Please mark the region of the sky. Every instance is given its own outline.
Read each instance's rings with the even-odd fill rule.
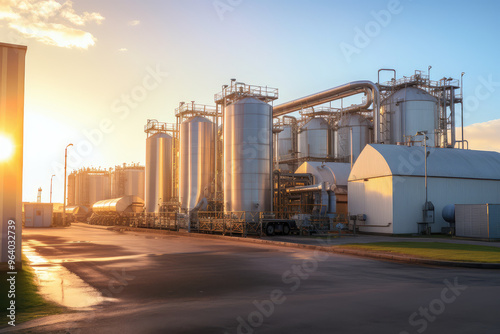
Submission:
[[[0,0],[0,42],[27,45],[25,110],[23,201],[35,201],[38,187],[43,187],[42,200],[48,202],[51,175],[55,174],[53,185],[53,202],[63,202],[64,149],[70,142],[75,145],[68,149],[68,170],[90,167],[110,168],[123,163],[145,163],[145,125],[148,119],[175,123],[174,109],[184,100],[214,106],[214,95],[233,78],[245,83],[279,88],[278,104],[356,80],[376,81],[379,68],[395,68],[399,77],[413,75],[415,70],[430,71],[431,79],[438,80],[444,77],[460,78],[463,71],[465,107],[464,116],[465,135],[472,149],[500,151],[500,93],[500,68],[498,64],[500,22],[497,17],[500,7],[498,1],[461,1],[373,0],[369,1],[221,0],[74,0]],[[390,74],[383,72],[381,81],[390,80]]]

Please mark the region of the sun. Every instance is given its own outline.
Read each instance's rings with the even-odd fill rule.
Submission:
[[[4,136],[0,135],[0,161],[4,161],[9,159],[12,155],[14,151],[14,146],[11,140]]]

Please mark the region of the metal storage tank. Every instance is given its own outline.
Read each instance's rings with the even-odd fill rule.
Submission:
[[[145,187],[145,168],[141,166],[129,166],[125,165],[122,167],[118,165],[111,174],[111,198],[117,198],[127,196],[137,196],[142,199],[144,199]]]
[[[225,212],[243,211],[249,213],[272,211],[272,107],[257,99],[248,97],[226,107],[224,123],[224,206]],[[250,220],[251,216],[247,214],[246,219]]]
[[[181,208],[190,211],[204,198],[208,199],[213,191],[212,186],[215,176],[214,152],[215,146],[215,142],[214,123],[204,117],[196,116],[182,122],[180,129],[180,157],[179,180],[179,199],[181,204]]]
[[[405,137],[413,136],[420,131],[427,131],[429,139],[427,141],[427,146],[439,146],[440,140],[440,134],[435,130],[439,128],[439,117],[438,112],[437,99],[428,93],[421,89],[413,87],[408,87],[397,91],[382,102],[381,107],[381,116],[382,120],[381,129],[382,139],[385,144],[396,144],[405,142]]]
[[[147,138],[146,143],[146,191],[145,195],[146,207],[146,212],[159,212],[161,203],[169,201],[172,197],[173,177],[172,152],[173,148],[173,137],[164,133],[157,133]]]
[[[281,132],[278,133],[277,136],[276,157],[278,162],[280,161],[292,159],[294,151],[293,144],[296,139],[294,141],[294,134],[293,130],[292,125],[284,125]],[[288,170],[288,164],[279,164],[279,168],[283,170]]]
[[[75,178],[75,201],[74,205],[77,206],[83,205],[81,195],[81,188],[80,184],[81,180],[81,177],[80,173],[77,172],[74,174]]]
[[[305,125],[300,128],[298,136],[298,140],[299,152],[298,156],[301,157],[322,158],[333,157],[334,151],[334,134],[327,121],[323,118],[316,117],[308,121]]]
[[[357,113],[349,113],[342,116],[337,124],[338,124],[337,131],[337,158],[349,158],[351,155],[351,128],[352,130],[352,143],[353,163],[357,158],[363,149],[370,141],[370,135],[369,131],[370,123],[365,117]]]
[[[99,201],[111,198],[110,189],[110,176],[108,172],[102,172],[88,172],[88,199],[86,204],[90,206]]]
[[[75,181],[76,183],[75,177],[75,173],[70,173],[72,174],[68,175],[68,186],[67,191],[68,195],[67,200],[67,205],[70,206],[74,206],[75,204]]]

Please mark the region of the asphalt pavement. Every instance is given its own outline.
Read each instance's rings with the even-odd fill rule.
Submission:
[[[313,250],[288,248],[264,244],[243,243],[235,240],[195,238],[179,235],[161,235],[138,233],[120,233],[104,229],[73,226],[66,229],[24,229],[23,243],[41,273],[50,272],[41,283],[50,285],[51,278],[59,288],[45,291],[48,297],[74,308],[73,313],[39,319],[11,328],[3,328],[0,332],[59,333],[388,333],[498,333],[500,329],[498,314],[500,307],[500,277],[497,270],[460,268],[444,268],[387,262]],[[83,306],[73,301],[88,300]]]

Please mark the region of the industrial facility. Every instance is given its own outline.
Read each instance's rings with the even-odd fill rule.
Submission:
[[[354,232],[393,234],[432,233],[454,233],[454,220],[443,214],[445,207],[454,212],[454,205],[500,203],[500,153],[471,151],[462,133],[457,140],[456,125],[457,114],[463,115],[463,95],[460,81],[450,78],[434,81],[425,73],[417,71],[410,77],[398,78],[395,69],[383,69],[378,72],[379,82],[356,81],[275,106],[279,89],[245,84],[234,79],[213,97],[215,106],[181,102],[175,112],[176,124],[148,120],[144,130],[146,134],[146,167],[120,165],[111,171],[88,169],[73,172],[68,179],[68,205],[88,207],[93,212],[89,222],[99,224],[118,224],[152,228],[183,229],[193,232],[233,234],[318,233],[331,231],[340,225]],[[391,72],[391,81],[380,83],[381,72]],[[359,103],[343,106],[346,98],[359,98]]]

